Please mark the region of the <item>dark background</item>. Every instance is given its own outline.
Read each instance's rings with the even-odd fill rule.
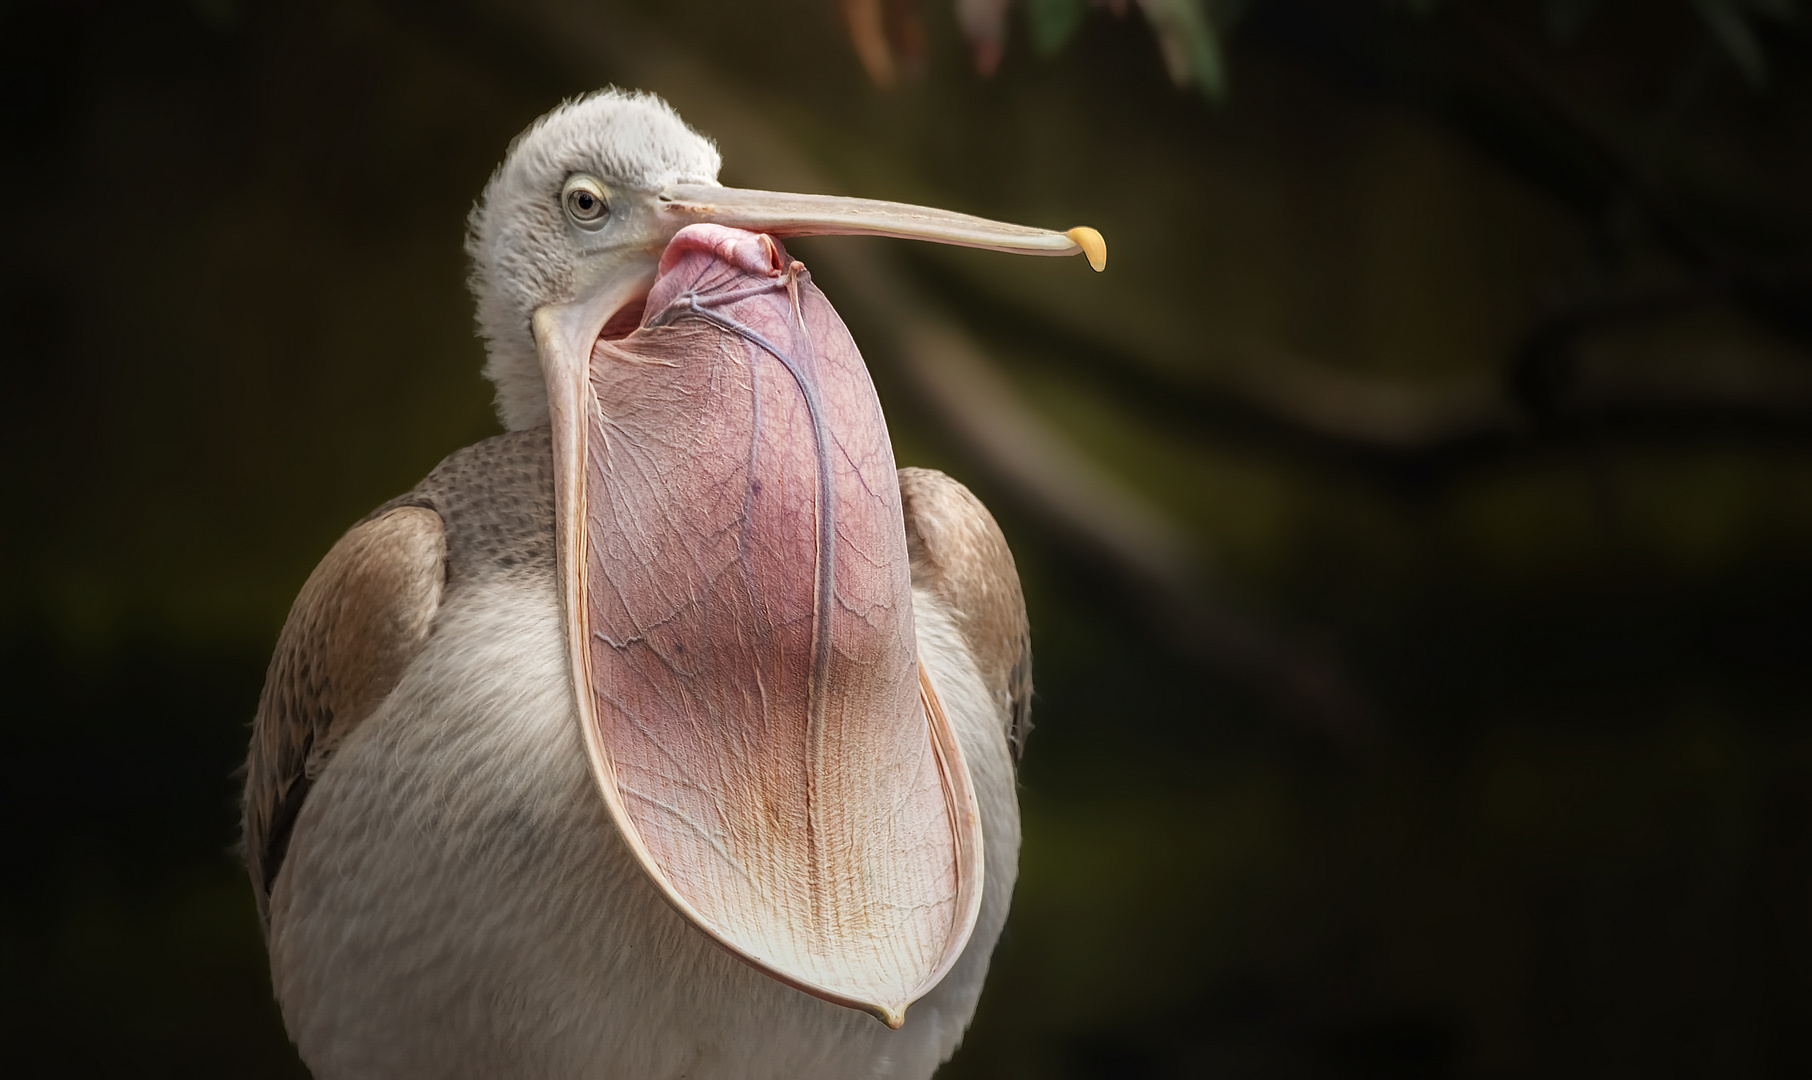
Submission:
[[[1014,8],[999,70],[979,76],[946,3],[889,3],[895,85],[875,84],[833,0],[506,3],[501,0],[0,3],[0,292],[7,346],[0,423],[0,803],[6,820],[0,917],[0,1070],[10,1076],[301,1077],[272,1002],[250,893],[234,855],[236,778],[266,658],[293,593],[343,528],[458,448],[496,432],[463,282],[462,219],[513,134],[562,97],[612,82],[661,92],[725,150],[727,182],[910,199],[1032,224],[1096,224],[1110,240],[1111,268],[865,240],[797,243],[871,360],[903,463],[938,465],[971,484],[998,513],[1025,574],[1037,648],[1037,728],[1022,772],[1026,838],[1014,915],[970,1039],[942,1076],[1019,1078],[1812,1075],[1812,37],[1787,0],[1209,3],[1222,79],[1174,87],[1146,18],[1054,0]]]

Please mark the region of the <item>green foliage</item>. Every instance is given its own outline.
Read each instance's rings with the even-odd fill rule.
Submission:
[[[1027,7],[1027,18],[1034,46],[1041,55],[1054,56],[1080,30],[1087,13],[1087,0],[1029,0]]]
[[[1227,76],[1221,38],[1222,28],[1231,25],[1246,8],[1246,0],[1135,0],[1158,41],[1167,72],[1176,86],[1198,85],[1211,101],[1224,101],[1227,89]],[[1026,11],[1034,47],[1044,56],[1056,55],[1081,29],[1087,16],[1087,0],[1029,0]]]
[[[1218,30],[1200,0],[1140,0],[1140,6],[1158,39],[1166,66],[1173,82],[1179,85],[1197,84],[1211,100],[1224,100],[1227,88],[1227,78]]]

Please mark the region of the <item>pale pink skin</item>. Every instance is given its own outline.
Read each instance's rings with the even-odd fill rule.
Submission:
[[[975,812],[955,792],[921,698],[908,560],[893,456],[876,392],[848,331],[802,267],[772,238],[714,224],[680,230],[665,250],[638,329],[620,340],[597,340],[589,364],[591,411],[584,476],[587,536],[584,589],[594,713],[624,813],[655,866],[704,929],[774,975],[828,996],[901,1008],[928,988],[962,949],[975,916],[958,897],[965,859],[957,819]]]

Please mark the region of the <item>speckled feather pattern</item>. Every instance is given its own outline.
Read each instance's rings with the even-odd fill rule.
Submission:
[[[343,739],[386,699],[424,644],[439,606],[445,553],[440,517],[417,507],[387,508],[355,526],[313,572],[296,599],[272,659],[256,717],[248,761],[243,827],[244,848],[261,920],[268,925],[268,888],[281,866],[296,818],[315,780],[328,765]]]
[[[1010,548],[989,511],[968,489],[937,470],[907,467],[897,471],[914,585],[945,598],[999,707],[1009,716],[1009,735],[1016,757],[1022,753],[1031,729],[1031,643],[1022,589]]]

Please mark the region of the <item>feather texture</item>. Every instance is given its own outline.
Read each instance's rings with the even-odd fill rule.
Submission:
[[[1005,536],[983,503],[961,484],[935,469],[903,468],[898,477],[914,586],[932,592],[947,605],[992,696],[1009,719],[1008,733],[1016,757],[1022,754],[1031,729],[1032,659],[1029,626],[1018,572]]]
[[[388,695],[420,649],[439,606],[444,576],[444,542],[439,516],[424,508],[399,506],[353,527],[333,548],[307,580],[292,607],[272,659],[254,723],[243,808],[244,851],[262,921],[268,926],[269,892],[282,867],[296,818],[310,789],[342,742]]]
[[[487,343],[486,375],[495,385],[498,416],[512,430],[547,424],[549,417],[542,371],[530,329],[530,317],[536,306],[573,298],[575,270],[571,249],[547,241],[562,234],[561,183],[577,170],[614,178],[627,188],[657,190],[670,183],[715,184],[721,160],[713,142],[689,128],[667,103],[650,94],[608,89],[570,100],[539,119],[515,139],[469,217],[466,251],[471,261],[470,287],[477,302],[477,327]]]

